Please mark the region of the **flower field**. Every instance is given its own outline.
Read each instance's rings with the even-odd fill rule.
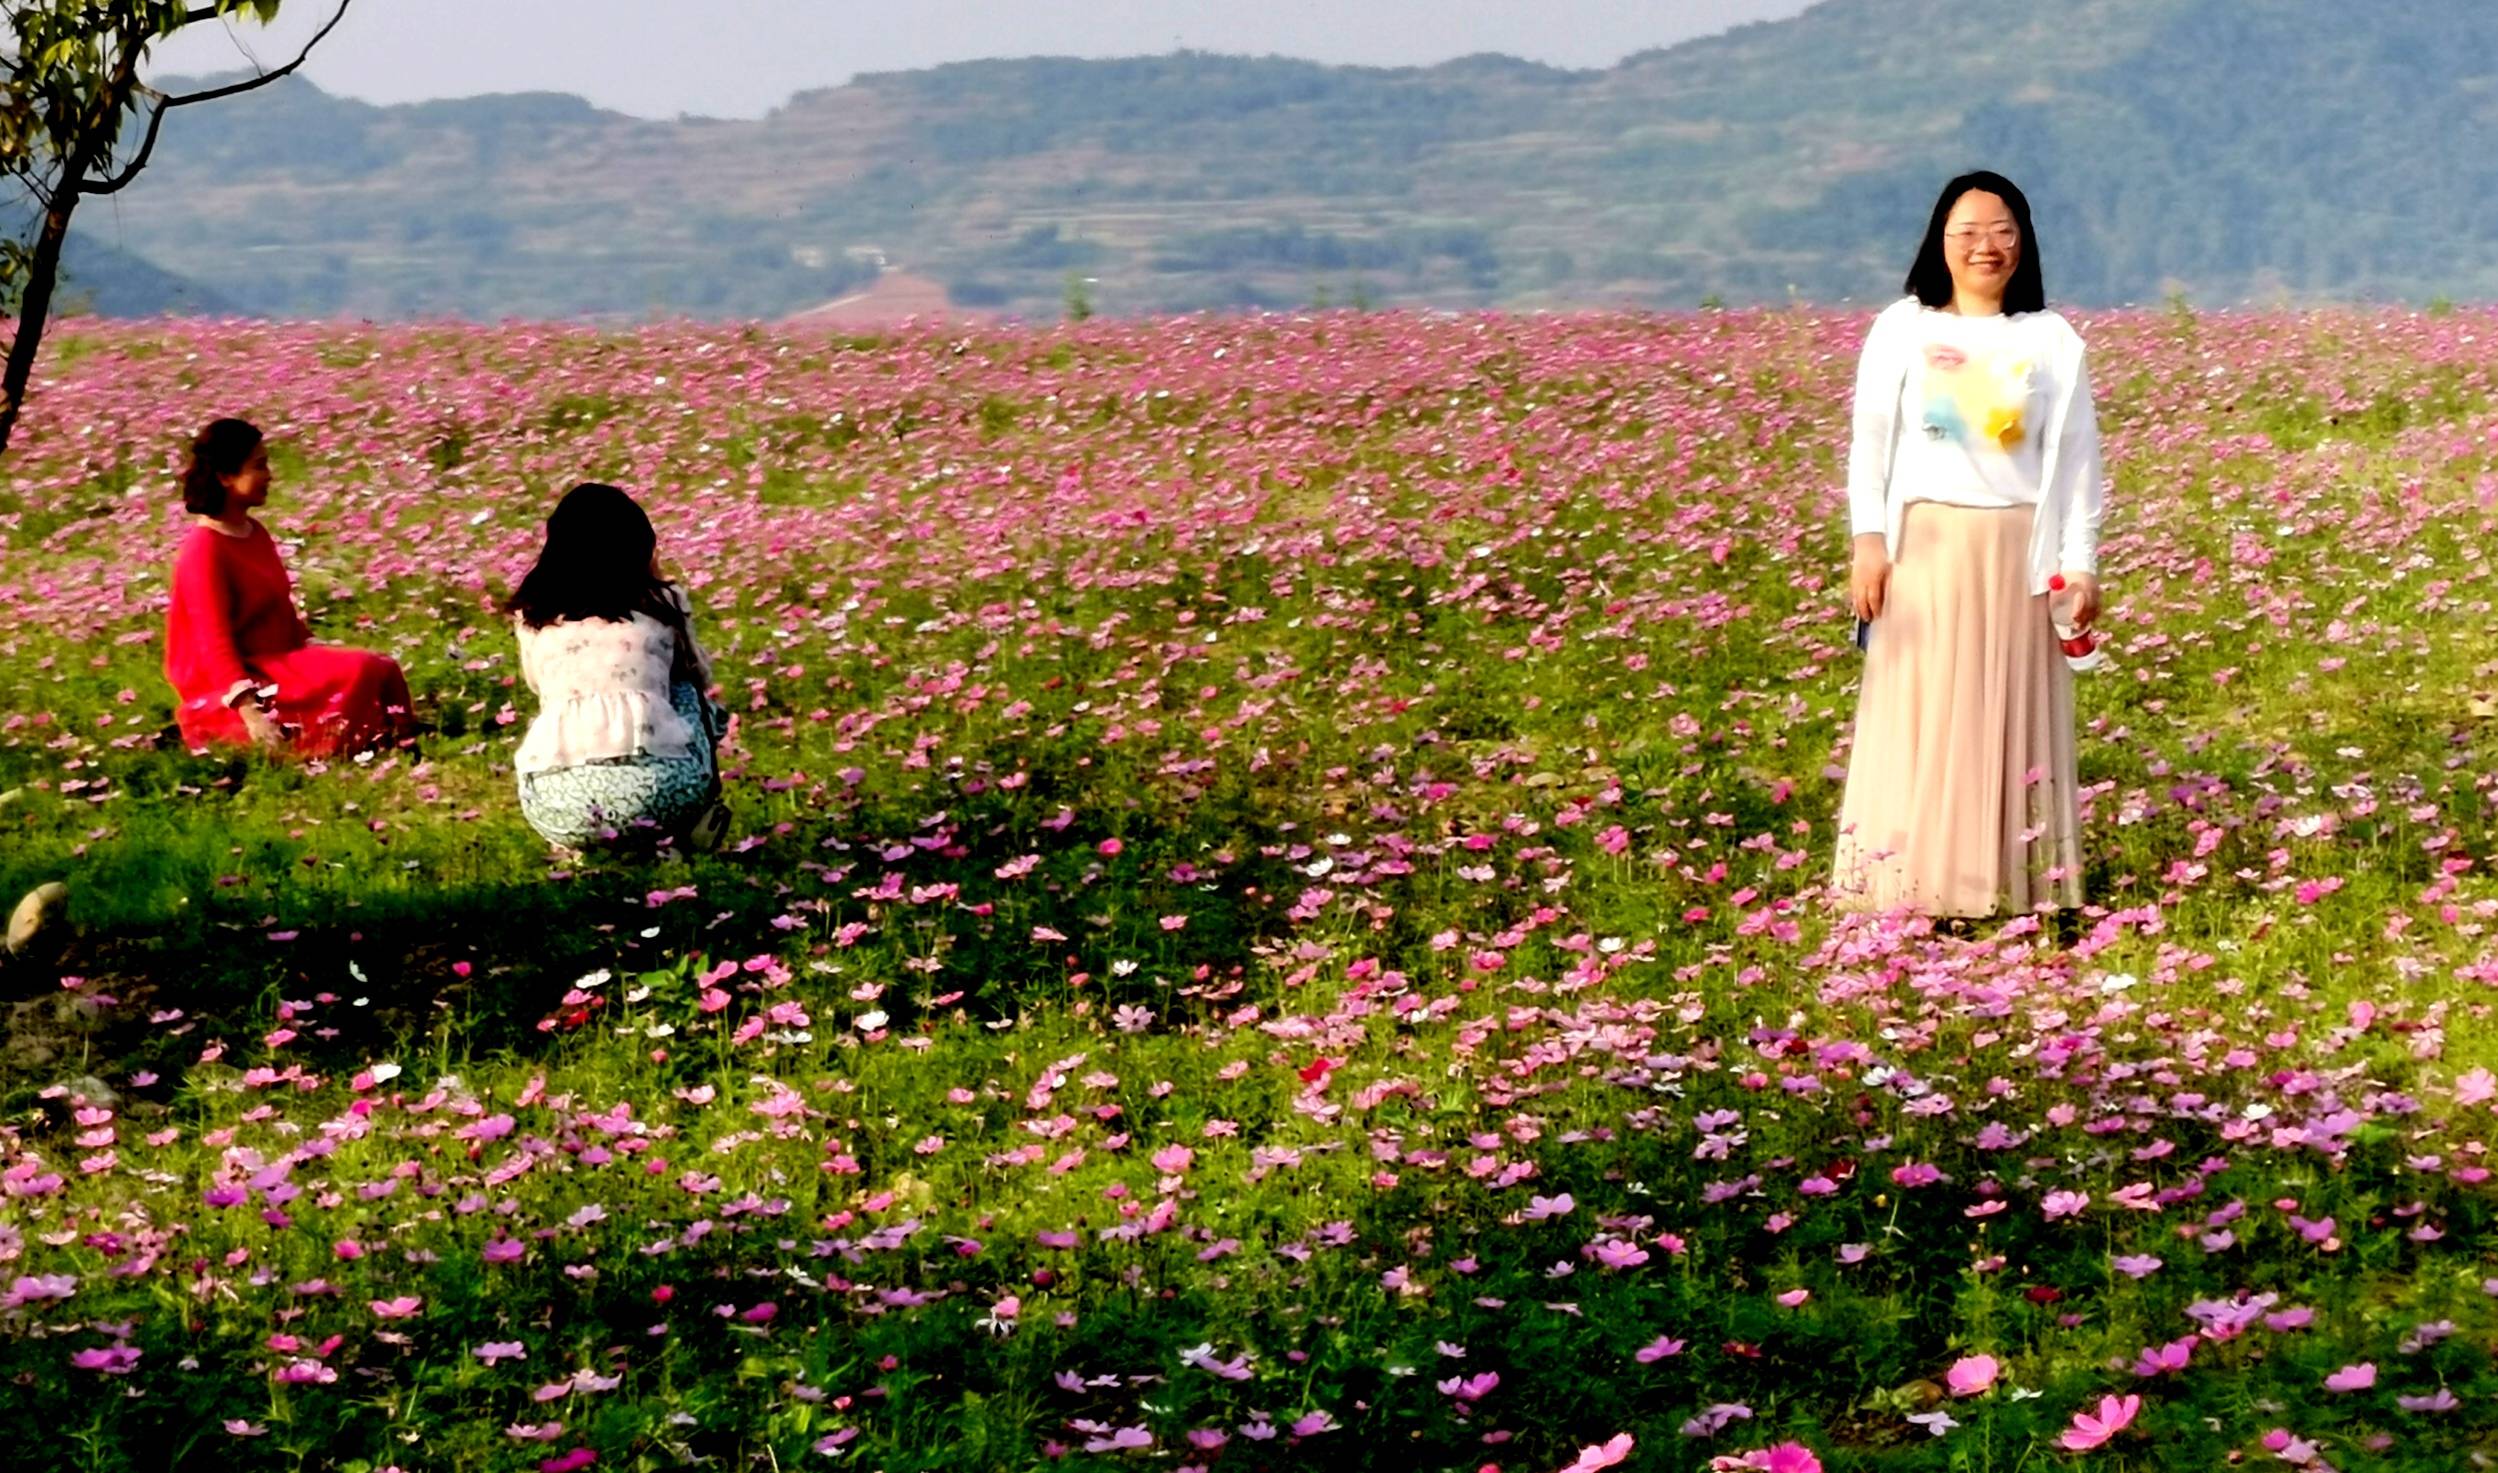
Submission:
[[[2498,531],[2498,313],[2086,318],[2114,488],[2106,547],[2111,665],[2081,685],[2089,914],[1943,934],[1918,921],[1834,920],[1822,900],[1857,660],[1843,606],[1839,462],[1861,313],[1522,318],[1344,314],[832,338],[747,330],[72,324],[0,473],[0,893],[69,882],[67,943],[0,967],[0,1360],[25,1468],[1594,1470],[2467,1469],[2497,1456],[2498,670],[2489,550]],[[544,510],[584,477],[641,495],[721,669],[734,837],[715,855],[560,866],[517,816],[508,761],[530,707],[496,603],[530,559]],[[181,750],[159,666],[180,446],[224,412],[270,431],[271,508],[315,636],[397,655],[432,728],[417,752],[314,768]]]

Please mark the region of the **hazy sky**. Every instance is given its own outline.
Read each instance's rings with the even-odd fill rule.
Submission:
[[[345,19],[303,70],[324,89],[380,103],[531,89],[567,92],[640,116],[757,117],[799,90],[839,84],[854,73],[917,68],[949,61],[1040,54],[1099,56],[1150,54],[1185,48],[1379,65],[1428,64],[1475,52],[1496,51],[1570,67],[1607,67],[1629,53],[1804,10],[1811,0],[883,0],[353,0]],[[286,0],[278,25],[205,26],[158,53],[158,73],[197,73],[283,63],[335,8],[336,0]]]

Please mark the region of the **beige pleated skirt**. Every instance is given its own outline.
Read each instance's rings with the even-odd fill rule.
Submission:
[[[1882,616],[1871,624],[1837,838],[1833,894],[1841,910],[1908,910],[1939,917],[1977,917],[2077,906],[2082,900],[2072,675],[2056,644],[2046,598],[2029,593],[2032,509],[1975,509],[1918,502],[1908,507]]]

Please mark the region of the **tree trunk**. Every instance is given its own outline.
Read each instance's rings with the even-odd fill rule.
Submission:
[[[29,264],[16,327],[0,382],[0,452],[5,452],[20,416],[47,322],[71,218],[90,173],[116,140],[145,43],[143,32],[129,35],[106,83],[96,118],[91,119],[69,156],[54,189]]]
[[[70,217],[78,197],[76,190],[63,187],[56,194],[30,258],[17,327],[10,346],[4,375],[0,375],[0,453],[6,450],[20,414],[47,321]]]

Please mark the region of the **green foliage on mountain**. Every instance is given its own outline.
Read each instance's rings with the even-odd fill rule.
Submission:
[[[72,314],[89,313],[112,317],[217,316],[231,315],[237,308],[223,293],[165,270],[140,257],[99,240],[88,232],[73,229],[66,246],[56,309]]]
[[[948,284],[956,301],[1055,316],[1072,272],[1110,312],[1359,299],[1453,307],[1877,298],[1894,291],[1936,185],[1952,171],[1983,164],[2014,174],[2036,199],[2052,295],[2073,302],[2471,296],[2498,286],[2498,11],[2469,0],[2377,7],[2332,0],[2073,0],[2057,6],[1975,8],[1942,0],[1829,0],[1798,16],[1577,73],[1491,56],[1411,70],[1189,54],[1107,61],[1036,58],[877,75],[796,98],[759,122],[637,120],[548,94],[380,108],[282,84],[169,128],[148,186],[120,201],[117,240],[250,310],[288,314],[777,315],[860,289],[883,262]]]

